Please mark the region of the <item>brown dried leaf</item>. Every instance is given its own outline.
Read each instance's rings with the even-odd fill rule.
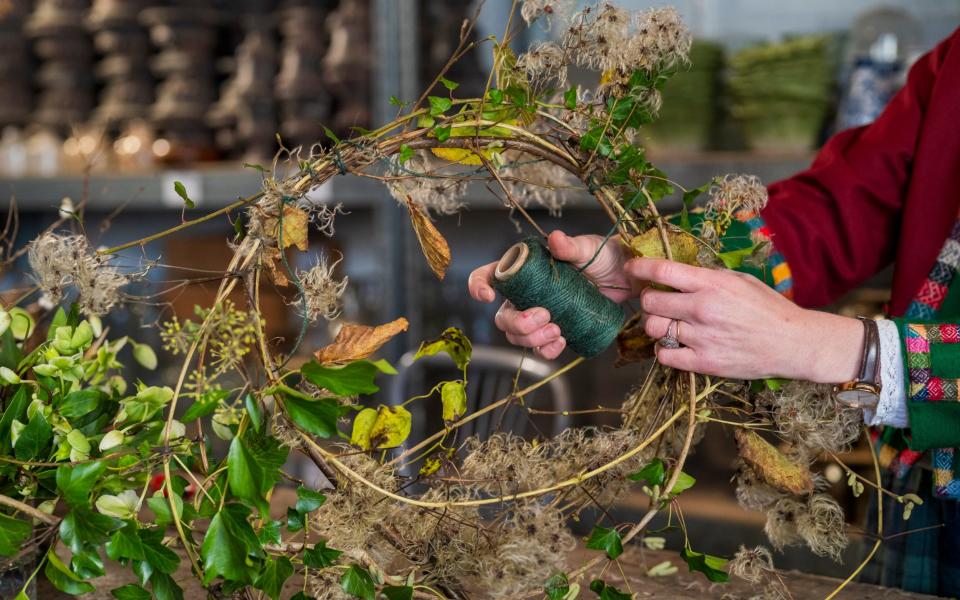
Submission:
[[[621,330],[616,339],[618,355],[615,365],[617,367],[634,362],[641,362],[654,356],[654,339],[649,337],[645,332],[641,323],[641,313],[635,313],[627,322]]]
[[[751,431],[738,428],[735,432],[740,457],[755,471],[759,478],[769,485],[779,490],[798,495],[813,493],[814,485],[812,476],[808,468],[792,461],[784,455],[774,446],[757,434]]]
[[[286,275],[285,269],[282,264],[281,249],[272,246],[264,248],[263,253],[264,263],[267,268],[270,277],[274,284],[281,287],[285,287],[289,285],[289,281]]]
[[[362,359],[366,358],[375,352],[393,337],[408,329],[408,321],[402,317],[388,323],[373,327],[358,324],[348,323],[344,324],[333,343],[322,348],[315,352],[315,357],[320,364],[334,364]]]
[[[285,205],[283,214],[282,231],[283,242],[284,248],[292,246],[296,246],[301,251],[305,252],[308,248],[308,229],[309,215],[304,211],[291,205]],[[278,223],[278,234],[280,233]]]
[[[451,254],[447,242],[433,224],[426,213],[416,204],[408,198],[406,205],[410,214],[411,222],[425,257],[431,269],[439,279],[443,280],[447,269],[451,261]]]

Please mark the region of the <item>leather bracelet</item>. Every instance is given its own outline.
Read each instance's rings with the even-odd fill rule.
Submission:
[[[857,381],[863,383],[873,384],[879,387],[880,381],[880,342],[879,329],[875,320],[864,317],[857,317],[864,323],[865,330],[863,353],[861,360],[861,366]]]

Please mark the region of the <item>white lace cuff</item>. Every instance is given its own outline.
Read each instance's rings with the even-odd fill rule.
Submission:
[[[874,426],[885,425],[903,429],[909,427],[904,367],[900,337],[896,322],[880,318],[877,322],[879,331],[880,343],[881,395],[876,409],[864,409],[864,421],[867,425]]]

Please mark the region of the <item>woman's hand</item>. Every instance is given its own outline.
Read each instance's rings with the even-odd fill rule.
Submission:
[[[566,344],[558,326],[550,321],[550,312],[540,306],[519,312],[510,302],[504,302],[495,316],[495,325],[506,334],[507,339],[513,344],[536,349],[538,355],[551,360],[560,355]],[[584,274],[594,282],[602,293],[619,304],[632,295],[629,281],[622,267],[628,257],[618,240],[612,239],[605,243],[594,261],[584,270]],[[555,258],[578,265],[583,265],[592,259],[603,242],[603,237],[596,235],[586,235],[571,237],[559,231],[553,231],[548,238],[548,248]],[[471,296],[478,301],[490,303],[496,299],[496,293],[492,285],[496,263],[491,263],[473,270],[467,282]]]
[[[671,320],[676,319],[680,323],[670,330],[684,347],[673,349],[657,347],[658,360],[666,366],[711,375],[741,379],[777,377],[807,380],[822,383],[840,383],[854,379],[859,371],[864,332],[863,324],[858,320],[818,311],[802,309],[752,276],[731,271],[705,269],[659,259],[639,258],[628,261],[625,268],[627,275],[636,280],[634,287],[644,287],[639,295],[646,333],[655,339],[665,336]],[[664,291],[644,286],[648,282],[661,284],[677,291]]]

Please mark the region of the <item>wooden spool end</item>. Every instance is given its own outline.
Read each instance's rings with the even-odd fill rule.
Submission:
[[[498,281],[504,281],[516,274],[525,263],[529,256],[529,248],[524,242],[518,242],[509,248],[497,263],[494,276]]]

